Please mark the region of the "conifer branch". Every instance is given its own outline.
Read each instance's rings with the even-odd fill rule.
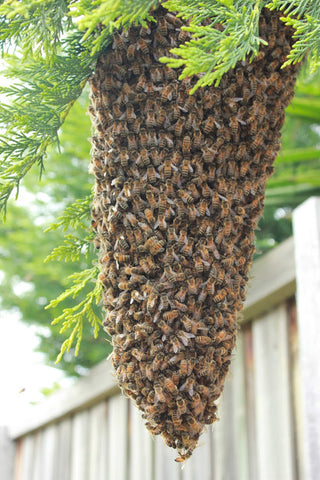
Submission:
[[[65,352],[69,352],[76,339],[75,350],[75,356],[77,356],[79,351],[82,338],[84,320],[88,321],[92,327],[94,338],[96,338],[100,329],[101,321],[94,310],[99,304],[101,300],[102,290],[102,283],[97,279],[98,271],[98,267],[94,265],[91,269],[87,269],[82,272],[74,273],[67,278],[73,281],[73,285],[65,291],[58,297],[50,302],[46,309],[55,307],[68,298],[75,298],[80,295],[87,286],[89,282],[95,282],[95,286],[89,291],[81,302],[72,307],[64,309],[62,314],[53,320],[52,325],[62,324],[60,331],[61,335],[72,328],[71,334],[62,344],[60,353],[57,358],[56,363],[60,361]]]

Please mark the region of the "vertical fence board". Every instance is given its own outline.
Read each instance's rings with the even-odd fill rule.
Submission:
[[[320,300],[320,198],[310,198],[295,210],[293,217],[297,287],[297,302],[300,356],[301,376],[302,408],[304,453],[304,479],[309,480],[315,480],[319,479],[320,463],[320,392],[319,388],[320,382],[320,368],[319,355],[320,333],[319,324]]]
[[[155,480],[162,480],[166,479],[175,480],[179,480],[181,471],[181,465],[174,461],[177,456],[178,456],[176,450],[174,450],[165,445],[161,437],[157,436],[154,441],[155,443]]]
[[[57,454],[55,470],[55,474],[57,479],[62,480],[69,480],[71,473],[71,446],[72,422],[70,417],[58,423],[57,434]]]
[[[31,434],[21,439],[21,452],[20,463],[18,471],[19,472],[19,476],[16,475],[16,480],[33,480],[34,453],[35,455],[35,444],[34,435]]]
[[[250,480],[258,480],[257,465],[257,454],[256,431],[256,420],[254,384],[254,374],[253,341],[252,324],[251,322],[243,328],[243,338],[244,358],[245,366],[244,370],[245,376],[245,390],[246,412],[247,436],[248,458],[248,471]]]
[[[35,469],[34,480],[43,480],[44,478],[47,480],[56,480],[55,470],[55,466],[57,453],[57,426],[52,425],[45,428],[39,432],[39,436],[37,444],[36,451],[35,462],[36,460]]]
[[[8,431],[7,427],[0,426],[0,476],[1,480],[13,480],[14,470],[15,447],[15,443],[9,438]]]
[[[234,420],[233,428],[234,436],[232,456],[235,467],[233,470],[234,474],[231,480],[248,480],[249,476],[248,455],[248,434],[247,429],[246,406],[245,377],[244,348],[244,337],[241,329],[238,333],[238,335],[235,358],[234,358],[230,368],[231,369],[233,388],[233,398]]]
[[[210,440],[211,430],[211,426],[208,426],[206,431],[201,435],[198,444],[198,446],[193,453],[191,458],[186,461],[184,466],[182,466],[181,474],[182,480],[212,480],[211,461],[211,447]]]
[[[255,372],[255,384],[256,424],[258,466],[258,480],[266,480],[280,478],[284,480],[292,480],[294,474],[292,444],[290,390],[288,360],[287,319],[285,305],[279,307],[253,323],[253,345]]]
[[[33,469],[32,480],[42,480],[43,476],[44,465],[43,464],[43,440],[42,442],[43,434],[43,430],[38,430],[40,431],[35,432],[33,436],[34,440],[34,448],[33,465]]]
[[[89,437],[89,453],[88,480],[95,480],[99,479],[100,471],[100,457],[106,456],[106,452],[102,451],[103,444],[101,440],[104,433],[103,431],[107,426],[105,422],[105,403],[102,402],[89,410],[89,423],[88,427]]]
[[[151,435],[147,430],[141,417],[141,412],[134,406],[133,402],[130,402],[130,419],[131,423],[130,432],[130,452],[131,450],[130,459],[130,480],[152,480],[152,470],[153,472],[152,463],[153,459],[152,450],[152,444],[153,440]]]
[[[108,476],[107,478],[111,480],[127,480],[128,462],[127,436],[128,434],[128,399],[122,395],[118,395],[109,399],[108,406]]]
[[[71,480],[87,480],[88,476],[88,453],[89,449],[88,438],[88,411],[84,410],[83,412],[76,413],[73,418],[72,423],[72,433],[71,456]]]
[[[298,339],[297,316],[295,298],[291,298],[287,303],[288,331],[289,329],[289,353],[291,398],[292,406],[292,426],[294,450],[297,453],[294,456],[296,475],[294,480],[303,479],[303,439],[302,418],[301,414],[302,410],[301,401],[301,390],[300,371],[299,358]]]
[[[245,388],[242,333],[238,333],[237,348],[230,367],[230,371],[226,379],[224,391],[219,403],[217,415],[220,420],[213,424],[212,442],[213,444],[213,464],[214,478],[226,480],[231,480],[248,479],[248,456],[245,403]]]
[[[98,406],[101,407],[100,418],[101,423],[100,426],[100,455],[98,459],[98,474],[95,480],[106,480],[108,477],[108,460],[109,442],[108,421],[109,423],[108,416],[108,402],[104,401]]]

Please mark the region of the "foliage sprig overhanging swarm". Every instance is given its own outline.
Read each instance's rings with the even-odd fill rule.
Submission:
[[[22,79],[22,84],[6,87],[6,94],[12,96],[12,102],[2,106],[0,114],[2,122],[8,125],[8,131],[2,135],[0,149],[3,160],[1,164],[1,188],[0,207],[4,213],[9,195],[36,162],[42,168],[47,146],[58,140],[58,131],[73,103],[81,92],[87,78],[94,72],[97,58],[102,58],[100,54],[110,44],[112,31],[121,28],[127,30],[131,23],[147,19],[151,24],[142,23],[146,29],[151,28],[154,21],[149,15],[150,8],[159,2],[119,2],[116,8],[111,8],[111,2],[90,3],[85,1],[67,2],[26,2],[6,1],[0,6],[1,24],[0,40],[2,49],[6,50],[12,45],[18,45],[23,61],[8,54],[7,58],[12,66],[8,70],[8,77]],[[186,30],[194,35],[187,45],[174,50],[178,58],[166,60],[169,65],[179,67],[185,66],[182,76],[199,73],[197,85],[192,81],[192,92],[200,85],[209,85],[220,80],[240,60],[256,55],[261,42],[258,29],[260,15],[263,7],[282,9],[286,16],[286,23],[295,27],[297,40],[292,50],[285,52],[285,57],[289,54],[289,63],[300,61],[308,50],[313,68],[319,65],[319,28],[319,2],[235,1],[201,2],[201,9],[196,2],[167,2],[162,5],[176,12],[185,20],[191,20]],[[159,418],[151,418],[145,409],[151,429],[165,432],[169,435],[168,442],[178,448],[183,458],[189,455],[196,444],[201,425],[214,419],[214,404],[206,400],[208,412],[204,418],[204,410],[195,417],[180,411],[177,401],[173,407],[176,389],[182,392],[178,401],[189,402],[185,408],[196,408],[191,405],[194,398],[183,398],[184,395],[194,396],[190,386],[183,388],[177,379],[164,383],[163,376],[155,386],[156,403],[165,403],[160,400],[171,396],[172,418],[164,428],[159,427]],[[254,129],[254,122],[237,116],[242,104],[234,99],[235,106],[229,109],[231,123],[224,126],[230,127],[232,142],[246,129]],[[63,344],[68,349],[77,335],[77,346],[81,340],[82,316],[89,313],[83,308],[79,317],[77,312],[65,312],[63,330],[75,323],[70,339]],[[222,336],[229,346],[223,347],[226,361],[220,364],[219,390],[229,362],[228,357],[234,341],[234,324],[230,321],[230,333],[225,329]],[[223,305],[229,294],[226,280],[211,282],[207,279],[205,283],[218,283],[207,294],[217,297],[215,303]],[[202,326],[196,333],[186,331],[174,349],[183,349],[190,343],[194,346],[195,338],[207,337],[198,333],[206,333],[212,327]],[[251,219],[239,220],[240,224],[255,225],[255,217],[261,212],[262,204],[261,198]],[[280,108],[271,122],[273,128],[279,128],[283,120],[283,113]],[[185,419],[193,432],[190,436],[180,427],[182,415],[188,415]],[[79,291],[81,284],[80,277],[66,295]],[[205,396],[206,381],[202,379],[199,384],[203,402]],[[92,296],[98,301],[101,293],[101,286],[97,285]],[[128,379],[122,370],[123,384],[132,395],[137,395],[128,388]],[[158,40],[159,48],[169,57],[169,48]],[[156,237],[169,221],[165,218],[161,228],[159,217]],[[277,71],[279,82],[275,89],[277,95],[281,90],[281,72]],[[159,180],[149,175],[147,169],[146,178],[152,185]],[[199,271],[206,270],[206,261],[200,253],[199,260],[203,263]],[[224,235],[236,235],[232,229],[229,234],[229,224],[224,226]],[[231,281],[240,288],[243,300],[243,285],[231,277]],[[205,122],[204,131],[206,135],[212,133],[210,125]],[[93,272],[84,272],[86,277],[82,283],[86,284]],[[181,197],[182,203],[187,203],[189,209],[193,201]],[[263,172],[263,180],[271,172],[270,166]],[[123,237],[116,246],[126,249]],[[187,157],[187,148],[184,143],[179,147]],[[211,215],[209,205],[204,210],[204,217]],[[226,197],[220,188],[218,203]],[[269,150],[267,162],[273,160],[274,154]],[[248,192],[245,196],[254,195],[253,188],[248,186]],[[216,257],[227,256],[217,248]],[[253,140],[256,149],[260,145],[256,136]],[[202,340],[198,340],[197,350],[201,352]],[[211,154],[213,165],[215,153],[208,150],[207,156]],[[233,167],[226,164],[226,173],[230,173]],[[279,70],[279,63],[268,71]],[[179,273],[173,269],[171,280]],[[99,142],[94,141],[95,148],[99,150]],[[283,100],[283,105],[288,102],[290,95]],[[211,26],[217,23],[221,25],[218,29]],[[252,112],[259,118],[264,114]],[[213,130],[221,127],[218,121]],[[158,255],[157,248],[154,244],[154,254]],[[216,286],[224,287],[215,293]],[[134,342],[143,334],[137,333]],[[246,266],[250,263],[250,253],[247,260]],[[53,255],[64,254],[58,250]],[[281,57],[281,64],[287,59]],[[255,89],[249,80],[249,87]],[[158,238],[162,249],[162,239]],[[100,224],[94,217],[94,223]],[[248,235],[250,245],[252,237]],[[79,29],[84,28],[84,35]],[[215,337],[212,332],[212,343]],[[241,217],[240,209],[237,216]],[[190,167],[194,171],[195,165]],[[259,187],[259,194],[263,193]]]

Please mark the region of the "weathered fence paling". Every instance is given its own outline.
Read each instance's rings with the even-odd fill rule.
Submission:
[[[43,404],[33,408],[31,416],[10,426],[11,442],[0,429],[1,449],[0,480],[11,480],[10,468],[15,471],[14,480],[194,480],[317,480],[320,469],[320,434],[319,430],[320,404],[320,374],[317,351],[320,340],[317,324],[320,310],[320,199],[311,198],[296,210],[294,217],[295,236],[255,262],[251,273],[252,279],[238,335],[237,346],[218,410],[219,420],[201,436],[198,447],[183,469],[174,462],[175,452],[167,447],[159,437],[153,438],[145,428],[139,411],[120,392],[111,373],[111,364],[106,361],[94,368],[88,376],[78,381],[74,386],[51,397]],[[10,454],[4,455],[5,448]]]

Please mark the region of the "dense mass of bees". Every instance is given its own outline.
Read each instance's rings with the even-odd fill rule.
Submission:
[[[281,22],[277,13],[264,10],[260,22],[260,35],[269,42],[253,62],[242,62],[223,77],[219,87],[200,88],[193,96],[187,95],[197,78],[178,80],[179,72],[158,62],[159,57],[169,54],[169,50],[187,39],[189,34],[181,29],[182,20],[160,7],[153,14],[157,21],[145,27],[131,27],[127,33],[115,33],[112,46],[100,57],[91,84],[92,105],[90,111],[96,131],[92,139],[93,153],[91,166],[96,178],[92,223],[97,233],[96,246],[100,249],[101,279],[104,286],[103,303],[106,314],[104,325],[113,340],[113,362],[119,383],[125,393],[135,400],[152,434],[162,434],[166,444],[179,450],[178,462],[191,456],[205,424],[211,424],[216,418],[216,400],[222,392],[224,379],[228,370],[236,334],[236,316],[244,300],[249,267],[254,251],[254,229],[263,210],[265,185],[280,146],[280,130],[284,121],[284,109],[292,98],[297,66],[279,70],[292,46],[292,31]]]

